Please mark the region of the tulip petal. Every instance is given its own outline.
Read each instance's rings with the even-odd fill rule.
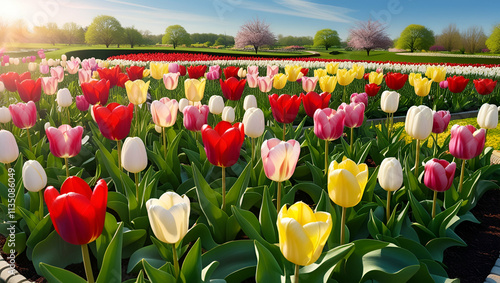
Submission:
[[[300,265],[307,265],[312,254],[313,246],[302,226],[295,219],[289,218],[283,218],[277,225],[283,230],[282,235],[285,237],[280,237],[280,247],[283,254],[286,259],[293,263]]]

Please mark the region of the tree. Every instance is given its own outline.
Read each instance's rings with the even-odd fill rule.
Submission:
[[[324,46],[327,51],[329,47],[335,46],[339,46],[340,44],[340,39],[338,34],[337,31],[329,29],[324,29],[320,30],[315,34],[313,42],[315,47],[320,46]]]
[[[85,33],[82,27],[77,24],[73,22],[68,22],[70,23],[65,23],[62,28],[62,40],[63,42],[68,44],[83,43],[85,42]]]
[[[387,27],[377,21],[372,21],[370,20],[366,22],[361,22],[357,23],[355,27],[351,29],[349,33],[349,37],[348,46],[349,46],[355,49],[362,49],[366,50],[368,57],[371,50],[378,48],[387,49],[393,45],[392,41],[389,37],[386,31]]]
[[[277,45],[282,46],[287,46],[298,45],[302,46],[307,45],[312,45],[314,44],[313,39],[311,36],[288,36],[278,35],[277,44]]]
[[[129,43],[132,49],[134,47],[134,45],[141,44],[143,40],[143,37],[141,33],[136,29],[132,26],[133,27],[128,27],[124,29],[124,35],[125,41],[128,45]]]
[[[500,24],[497,24],[493,29],[493,31],[489,38],[486,41],[486,45],[489,50],[494,53],[500,53]]]
[[[478,26],[472,26],[465,30],[462,34],[462,38],[463,46],[466,52],[470,53],[474,53],[485,47],[485,43],[487,39],[487,38],[482,27]]]
[[[235,38],[235,48],[243,48],[248,45],[252,45],[257,55],[257,53],[259,48],[265,45],[273,45],[276,40],[275,35],[271,32],[269,24],[257,18],[247,22],[241,26]]]
[[[461,48],[461,35],[458,29],[455,24],[450,24],[448,27],[444,28],[441,34],[437,38],[437,44],[442,45],[445,49],[449,51],[456,50]]]
[[[115,43],[119,44],[123,37],[123,29],[119,21],[115,18],[111,16],[101,15],[94,18],[91,24],[85,34],[85,39],[87,43],[92,44],[105,44],[107,49],[111,43]]]
[[[432,31],[421,25],[411,24],[402,31],[397,43],[396,48],[403,49],[409,49],[412,53],[416,50],[426,50],[434,44],[434,35]]]
[[[190,36],[184,28],[180,25],[172,25],[168,27],[167,27],[165,31],[165,34],[162,39],[162,43],[164,44],[169,43],[173,45],[174,49],[180,44],[189,44],[190,40]]]

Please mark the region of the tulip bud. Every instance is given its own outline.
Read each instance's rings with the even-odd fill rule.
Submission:
[[[356,128],[361,126],[363,122],[364,118],[365,105],[362,103],[353,103],[349,104],[343,103],[339,106],[338,111],[344,110],[343,111],[345,112],[345,116],[344,125],[349,128]]]
[[[424,175],[424,184],[429,188],[434,191],[438,192],[442,192],[448,190],[451,186],[453,182],[454,177],[456,168],[456,163],[454,162],[450,163],[445,160],[440,160],[435,158],[430,160],[425,164]]]
[[[36,70],[38,66],[37,63],[33,62],[30,62],[28,65],[28,70],[31,72],[37,71]]]
[[[0,83],[0,93],[3,93],[5,90],[5,86],[3,82],[1,80]]]
[[[160,134],[162,134],[163,128],[163,127],[156,125],[155,126],[155,131]]]
[[[399,103],[400,94],[394,91],[385,91],[382,93],[381,100],[381,109],[386,113],[394,113],[397,111]]]
[[[188,197],[184,195],[182,197],[174,192],[165,192],[159,199],[151,198],[146,203],[146,207],[150,224],[154,234],[161,241],[165,243],[174,244],[180,241],[184,237],[187,232],[189,227],[190,205],[190,201]]]
[[[63,61],[67,61],[67,55],[63,54],[62,56],[61,54],[61,60]]]
[[[254,107],[246,110],[243,118],[244,130],[246,135],[252,138],[256,138],[260,137],[263,133],[265,129],[265,120],[263,111],[258,108]]]
[[[446,130],[449,124],[451,117],[450,112],[441,110],[442,111],[433,112],[433,127],[432,132],[437,134],[442,133]]]
[[[352,207],[356,205],[360,202],[366,185],[368,181],[368,168],[366,164],[362,163],[358,165],[353,161],[344,157],[344,160],[340,163],[334,161],[330,164],[328,172],[328,190],[330,198],[334,203],[345,208]]]
[[[239,68],[238,73],[238,77],[243,78],[245,78],[247,74],[247,73],[246,69],[242,68]]]
[[[4,130],[0,130],[0,148],[3,148],[0,152],[0,163],[4,163],[5,164],[15,162],[19,155],[19,151],[17,143],[14,136],[11,132]]]
[[[273,78],[271,77],[265,76],[267,77],[259,77],[258,76],[257,81],[259,88],[260,91],[265,93],[270,92],[273,86]]]
[[[450,153],[455,157],[460,159],[467,160],[471,159],[481,154],[484,148],[485,143],[486,133],[485,129],[476,130],[476,129],[473,125],[461,126],[455,124],[450,131],[451,135],[449,146]]]
[[[185,98],[181,98],[179,101],[179,111],[182,112],[183,112],[183,111],[185,108],[186,107],[189,105],[189,101]]]
[[[47,64],[52,67],[53,66],[55,65],[55,60],[51,58],[47,60]]]
[[[224,101],[222,97],[217,95],[212,95],[209,100],[209,105],[208,103],[210,113],[217,115],[221,114],[224,108]]]
[[[127,137],[123,145],[123,148],[121,154],[121,159],[122,167],[126,170],[131,173],[138,173],[144,170],[147,166],[148,160],[145,146],[142,140],[138,137]]]
[[[57,102],[60,107],[69,107],[72,103],[72,97],[70,92],[69,89],[65,88],[61,89],[57,92]]]
[[[405,130],[409,136],[415,139],[422,140],[426,139],[430,134],[432,130],[433,122],[433,116],[432,111],[429,107],[422,105],[418,106],[413,106],[408,110],[405,123]]]
[[[4,123],[3,124],[10,122],[12,119],[12,117],[8,108],[4,106],[0,107],[0,123]]]
[[[125,83],[125,86],[127,93],[128,98],[131,103],[135,105],[139,105],[144,103],[147,99],[147,97],[150,81],[147,82],[147,83],[142,80],[139,80],[131,81],[130,80]]]
[[[234,108],[230,106],[225,106],[222,112],[222,120],[225,121],[232,123],[234,123],[233,122],[235,118],[235,113]]]
[[[171,99],[164,97],[158,101],[156,100],[152,102],[151,107],[151,111],[153,122],[157,125],[163,127],[169,127],[175,124],[177,118],[178,108],[179,107],[178,103],[175,99]]]
[[[275,138],[263,141],[261,149],[261,155],[265,174],[270,179],[276,182],[282,182],[290,179],[294,172],[300,153],[300,144],[295,140],[282,141]]]
[[[477,120],[479,127],[486,129],[493,129],[497,127],[498,123],[498,108],[496,105],[492,104],[484,103],[481,107],[478,113]]]
[[[22,170],[22,178],[24,186],[28,191],[33,192],[37,192],[45,188],[47,184],[47,176],[43,168],[39,162],[35,160],[29,160],[24,163]]]
[[[50,122],[46,122],[44,125],[44,130],[46,131],[50,126],[51,128],[51,126]]]
[[[391,157],[392,158],[385,158],[382,162],[379,169],[378,176],[377,176],[381,187],[387,191],[396,191],[402,186],[403,182],[403,174],[401,165],[399,161],[395,158]]]
[[[255,96],[253,95],[247,95],[244,100],[243,106],[244,110],[248,110],[248,109],[253,107],[257,107],[257,101]]]
[[[166,89],[169,90],[173,90],[177,88],[178,84],[178,79],[180,75],[181,74],[177,72],[175,73],[168,73],[163,75],[163,81]]]
[[[76,103],[77,109],[79,109],[81,111],[87,111],[90,105],[89,103],[84,96],[85,95],[78,95],[80,96],[76,96],[75,101],[76,99]]]

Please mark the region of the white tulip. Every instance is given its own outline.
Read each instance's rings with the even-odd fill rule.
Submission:
[[[61,54],[61,60],[63,61],[67,61],[67,55],[63,54],[62,56]]]
[[[235,113],[234,108],[230,106],[225,106],[222,112],[222,120],[225,121],[230,122],[228,123],[233,123],[235,118]]]
[[[243,117],[244,130],[246,135],[252,138],[256,138],[261,136],[265,129],[265,120],[263,111],[259,108],[254,107],[246,110],[246,111]]]
[[[47,130],[50,126],[51,128],[51,126],[50,122],[46,122],[44,125],[44,130]]]
[[[58,90],[57,95],[57,102],[60,107],[69,107],[72,103],[72,97],[70,92],[69,89],[65,88]]]
[[[180,241],[187,233],[189,226],[190,205],[190,201],[188,197],[184,195],[182,197],[173,192],[165,192],[159,199],[151,198],[146,202],[146,206],[151,227],[156,237],[161,241],[165,243],[174,244]]]
[[[492,104],[484,103],[479,110],[477,118],[477,122],[480,127],[486,129],[493,129],[497,127],[498,123],[498,108],[496,105]]]
[[[24,163],[22,170],[22,178],[24,186],[28,191],[33,192],[37,192],[41,190],[46,187],[47,183],[47,176],[43,168],[39,162],[35,160],[29,160]]]
[[[0,107],[0,123],[4,123],[3,124],[10,122],[12,118],[10,112],[8,108],[4,106]]]
[[[405,123],[405,130],[409,136],[415,139],[422,140],[426,139],[430,134],[432,130],[433,124],[433,116],[432,111],[429,107],[422,105],[418,106],[413,106],[408,110]]]
[[[382,93],[381,98],[381,109],[386,113],[394,113],[397,111],[399,103],[400,94],[394,91],[387,91],[387,90]]]
[[[378,176],[377,176],[381,187],[387,191],[396,191],[402,186],[403,182],[403,176],[402,167],[399,161],[395,158],[391,157],[392,158],[385,158],[382,162],[379,169]]]
[[[185,98],[183,98],[179,100],[179,111],[182,112],[183,112],[184,108],[189,105],[189,101]]]
[[[28,70],[31,72],[33,72],[37,70],[38,66],[38,64],[34,62],[30,62],[28,65]]]
[[[255,96],[253,95],[247,95],[244,100],[243,106],[244,110],[248,110],[248,109],[253,107],[257,107],[257,101]]]
[[[0,83],[0,93],[3,93],[5,90],[5,86],[3,82],[1,80]]]
[[[4,130],[0,130],[0,148],[3,150],[0,150],[0,163],[4,163],[5,164],[15,162],[19,155],[19,149],[16,141],[14,136],[11,132]]]
[[[137,173],[143,171],[147,166],[148,160],[145,146],[142,140],[138,137],[126,137],[121,154],[121,159],[122,167],[129,172],[133,173]]]
[[[209,100],[209,105],[208,103],[210,113],[217,115],[221,114],[224,108],[224,101],[222,96],[214,95],[212,95]]]

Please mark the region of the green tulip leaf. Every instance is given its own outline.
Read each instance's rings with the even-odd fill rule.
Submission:
[[[226,213],[229,213],[231,206],[235,206],[240,207],[240,201],[243,194],[247,187],[250,180],[250,176],[251,176],[250,172],[252,169],[252,164],[249,162],[234,184],[227,193],[226,198]]]
[[[101,268],[96,283],[121,282],[121,261],[122,257],[123,235],[123,222],[121,222],[118,227],[105,252]]]
[[[102,268],[102,261],[107,248],[116,231],[118,227],[117,221],[113,215],[109,213],[106,213],[103,231],[101,235],[95,240],[97,254],[96,256],[99,268]]]
[[[141,267],[142,269],[142,260],[146,261],[155,268],[159,268],[165,264],[165,261],[159,253],[157,247],[154,245],[149,245],[139,249],[132,254],[129,261],[127,269],[127,273],[138,272]]]
[[[137,250],[143,246],[146,240],[147,231],[143,229],[140,229],[130,230],[125,227],[124,226],[123,239],[123,249],[122,253],[123,253],[122,257],[124,258],[128,258]]]
[[[145,272],[147,276],[151,282],[174,283],[176,283],[176,281],[175,277],[168,273],[164,271],[157,269],[152,266],[144,259],[143,258],[142,262]]]
[[[121,221],[123,221],[127,223],[130,221],[128,208],[128,201],[125,195],[122,194],[117,192],[110,191],[109,193],[108,191],[108,202],[107,206],[111,209],[117,213]]]
[[[209,250],[213,249],[214,248],[219,245],[213,240],[213,239],[209,229],[208,228],[205,224],[201,223],[198,223],[192,227],[183,238],[183,242],[192,242],[199,238],[201,240],[201,244],[204,249]]]
[[[51,231],[52,226],[52,222],[50,216],[50,214],[47,214],[43,219],[39,221],[34,230],[32,230],[25,244],[29,247],[34,248],[39,242],[43,240],[48,236]]]
[[[204,268],[203,269],[201,273],[201,275],[203,282],[211,282],[212,280],[210,279],[212,275],[215,270],[219,265],[219,262],[215,261],[213,261]],[[225,280],[224,281],[225,283]]]
[[[82,263],[81,247],[79,246],[68,243],[62,239],[56,231],[52,231],[46,238],[38,243],[34,248],[32,254],[32,261],[35,268],[38,274],[41,272],[39,268],[41,262],[62,268],[74,263]]]
[[[270,251],[268,250],[261,244],[257,241],[254,241],[256,257],[257,257],[257,264],[255,278],[256,282],[260,283],[275,282],[280,282],[283,274],[283,270],[279,265]]]
[[[269,193],[269,190],[265,186],[262,198],[262,202],[260,211],[259,216],[259,220],[262,234],[266,240],[270,243],[275,243],[278,241],[277,228],[276,230],[277,213]]]
[[[41,274],[46,278],[48,282],[55,283],[65,283],[69,282],[76,283],[86,283],[87,281],[75,274],[67,270],[57,267],[41,262],[40,261],[39,268],[41,270]]]
[[[194,283],[199,283],[203,282],[201,275],[202,275],[201,249],[200,240],[197,240],[189,252],[186,256],[183,262],[181,271],[185,278],[185,282]]]
[[[433,259],[437,261],[442,262],[443,260],[444,252],[447,248],[455,246],[460,246],[465,247],[466,243],[460,240],[449,237],[439,237],[441,238],[436,238],[431,240],[426,244],[426,248],[432,256]]]

